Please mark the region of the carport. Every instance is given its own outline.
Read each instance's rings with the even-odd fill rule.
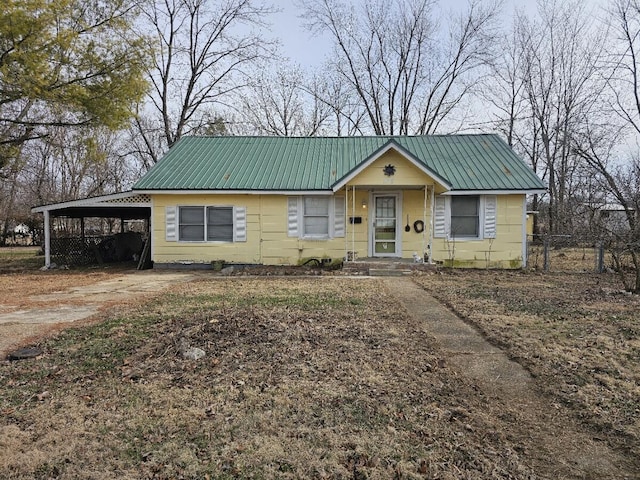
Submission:
[[[52,255],[52,233],[51,222],[52,218],[63,217],[80,220],[80,238],[82,249],[95,249],[95,245],[87,242],[87,237],[85,233],[85,218],[101,218],[120,219],[120,231],[123,232],[124,224],[126,220],[144,220],[146,223],[145,227],[146,235],[138,268],[142,268],[150,259],[151,204],[150,196],[131,191],[119,193],[88,198],[53,204],[45,205],[32,208],[32,213],[42,213],[44,217],[44,242],[45,266],[50,268]]]

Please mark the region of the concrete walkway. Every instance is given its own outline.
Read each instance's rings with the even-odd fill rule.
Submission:
[[[577,425],[575,420],[556,408],[548,398],[543,396],[537,389],[533,378],[521,365],[509,359],[503,351],[489,343],[480,333],[449,310],[409,278],[396,277],[381,279],[393,296],[402,304],[409,314],[423,324],[426,332],[434,336],[441,347],[447,367],[472,380],[478,386],[480,393],[494,401],[487,413],[497,419],[504,417],[506,407],[516,412],[517,417],[505,427],[510,435],[533,441],[533,445],[543,445],[564,468],[556,473],[555,478],[608,479],[627,478],[617,467],[625,462],[624,458],[613,451],[603,442],[599,442]]]

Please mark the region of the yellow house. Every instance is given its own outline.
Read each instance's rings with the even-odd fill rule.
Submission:
[[[215,260],[233,264],[297,265],[309,258],[354,261],[366,258],[413,259],[450,266],[520,268],[526,264],[526,195],[545,191],[545,185],[519,157],[496,135],[475,135],[343,137],[184,137],[128,192],[32,209],[45,214],[45,239],[48,235],[49,215],[89,215],[90,211],[132,211],[149,221],[150,257],[155,268],[183,265],[210,267]],[[50,261],[47,241],[46,264]]]
[[[429,262],[456,266],[521,268],[526,260],[526,194],[544,191],[544,185],[497,135],[453,135],[449,136],[304,138],[266,137],[185,137],[134,186],[133,192],[147,194],[151,200],[151,257],[156,267],[174,264],[209,264],[215,260],[241,264],[297,264],[309,258],[324,258],[354,260],[367,257],[410,258],[417,256]]]

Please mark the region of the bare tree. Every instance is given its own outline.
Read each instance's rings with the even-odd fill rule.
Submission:
[[[134,128],[140,136],[134,150],[145,157],[143,163],[154,164],[164,152],[184,135],[201,129],[210,119],[207,115],[217,106],[224,105],[231,93],[247,85],[251,72],[244,69],[255,68],[258,61],[268,55],[271,44],[251,30],[256,27],[261,27],[266,16],[271,10],[251,0],[228,0],[213,2],[205,0],[150,0],[143,10],[144,25],[150,29],[149,36],[155,40],[152,46],[155,52],[148,75],[153,86],[144,106],[140,107]]]
[[[369,128],[377,135],[429,134],[437,131],[443,121],[448,118],[478,79],[473,75],[493,57],[492,43],[495,36],[495,23],[498,4],[472,1],[467,12],[449,24],[448,38],[443,38],[434,19],[435,0],[366,0],[359,9],[339,0],[302,0],[309,28],[318,33],[328,33],[334,41],[335,57],[332,69],[348,83],[352,93],[366,113]]]
[[[627,289],[640,294],[640,157],[638,151],[638,139],[640,135],[640,57],[640,2],[636,0],[615,0],[609,13],[614,40],[607,45],[610,54],[603,59],[600,73],[608,88],[598,96],[598,106],[582,118],[580,134],[574,137],[573,151],[591,167],[594,176],[599,179],[606,200],[616,203],[623,209],[625,221],[624,227],[601,224],[601,234],[608,238],[615,265]],[[631,155],[624,150],[632,150]],[[625,266],[625,257],[629,260]]]
[[[572,233],[576,201],[584,186],[584,177],[580,159],[570,147],[585,115],[593,110],[604,87],[599,71],[604,52],[604,33],[577,1],[540,0],[537,19],[531,20],[523,15],[517,16],[510,54],[498,66],[498,74],[491,77],[504,91],[493,103],[499,106],[499,120],[510,142],[529,162],[537,174],[547,181],[550,190],[545,199],[548,208],[547,233]]]
[[[254,134],[259,134],[283,136],[314,136],[325,133],[331,111],[327,104],[321,101],[318,96],[314,94],[313,85],[309,88],[300,67],[279,68],[275,73],[266,72],[259,74],[248,90],[240,99],[242,123]]]

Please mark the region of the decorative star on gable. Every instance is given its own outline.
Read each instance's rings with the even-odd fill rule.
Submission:
[[[387,164],[383,169],[384,174],[387,176],[393,176],[395,173],[396,169],[394,165],[390,164]]]

